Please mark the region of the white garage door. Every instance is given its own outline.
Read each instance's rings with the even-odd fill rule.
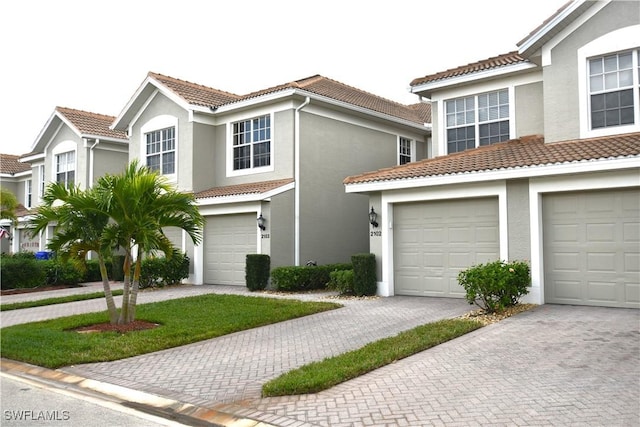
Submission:
[[[207,217],[204,235],[205,252],[204,257],[204,282],[210,284],[235,285],[245,286],[245,274],[246,254],[256,253],[257,226],[254,214],[235,214]]]
[[[409,295],[451,297],[464,297],[464,289],[458,284],[457,276],[460,271],[472,265],[499,260],[499,251],[498,202],[497,198],[455,200],[399,204],[394,207],[394,271],[395,295]]]
[[[621,307],[640,307],[640,189],[618,190],[551,194],[543,196],[543,237],[545,302],[551,303]]]

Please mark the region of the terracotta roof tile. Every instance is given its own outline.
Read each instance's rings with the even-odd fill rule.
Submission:
[[[444,156],[429,159],[349,177],[344,180],[344,184],[354,184],[451,175],[473,172],[490,171],[587,161],[640,156],[640,132],[613,136],[557,142],[545,144],[543,136],[529,136]]]
[[[116,117],[106,115],[77,110],[58,106],[55,110],[62,115],[78,129],[81,134],[100,136],[126,140],[127,138],[126,132],[109,129]]]
[[[417,123],[424,124],[424,114],[414,108],[386,99],[322,76],[317,75],[254,92],[241,96],[222,91],[197,84],[150,72],[149,76],[154,78],[192,105],[218,107],[240,101],[251,99],[276,92],[292,89],[299,89],[374,111]]]
[[[28,209],[22,204],[18,204],[14,212],[17,218],[25,217],[34,213]]]
[[[234,185],[219,187],[215,187],[195,194],[196,199],[222,197],[256,194],[264,193],[278,188],[293,182],[292,178],[277,180]]]
[[[459,76],[481,71],[497,68],[519,63],[525,63],[529,61],[523,57],[516,51],[513,51],[508,53],[475,62],[422,77],[414,79],[410,84],[411,87],[431,82]]]
[[[187,101],[190,104],[204,106],[218,106],[239,100],[240,96],[227,92],[167,76],[157,73],[149,72],[148,76],[156,79],[176,94]]]
[[[4,154],[0,154],[0,173],[5,174],[11,174],[11,175],[22,172],[31,171],[31,165],[29,164],[19,162],[18,160],[21,156],[16,155]]]

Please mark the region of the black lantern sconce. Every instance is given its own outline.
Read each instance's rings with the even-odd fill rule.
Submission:
[[[265,224],[266,220],[265,219],[262,215],[262,213],[261,212],[259,216],[257,219],[257,223],[259,228],[264,231],[266,229]]]
[[[371,211],[369,213],[369,221],[371,225],[375,228],[377,228],[379,225],[377,221],[377,213],[375,212],[373,207],[371,207]]]

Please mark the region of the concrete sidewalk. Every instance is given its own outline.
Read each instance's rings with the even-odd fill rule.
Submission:
[[[260,388],[264,382],[295,367],[360,347],[367,343],[431,321],[457,316],[473,309],[462,299],[392,297],[366,300],[343,300],[344,308],[125,360],[68,367],[54,371],[54,376],[82,379],[106,389],[118,389],[123,395],[139,393],[155,397],[174,412],[185,411],[220,425],[258,425],[319,426],[401,425],[638,425],[640,418],[640,310],[545,305],[474,332],[318,394],[265,399],[260,399]],[[166,290],[142,293],[140,302],[213,292],[250,294],[245,288],[217,286],[185,286]],[[328,294],[306,294],[303,298],[333,301]],[[49,307],[49,316],[58,316],[60,308]],[[90,311],[90,303],[74,303]],[[28,317],[30,309],[17,311]]]

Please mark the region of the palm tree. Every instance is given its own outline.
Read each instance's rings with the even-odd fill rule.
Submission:
[[[169,258],[173,252],[173,246],[162,230],[166,227],[177,227],[183,229],[196,245],[201,242],[204,220],[196,206],[193,194],[179,192],[162,176],[133,160],[122,175],[105,175],[98,182],[95,188],[101,209],[111,217],[111,222],[106,226],[104,236],[107,241],[118,243],[125,252],[123,301],[118,323],[128,323],[134,321],[143,255],[153,251],[161,251]],[[133,276],[131,270],[134,259]]]
[[[30,223],[32,235],[39,233],[52,223],[56,224],[56,232],[47,245],[51,249],[63,257],[70,257],[83,261],[91,250],[97,254],[110,323],[116,323],[119,317],[110,286],[104,257],[111,255],[113,243],[104,237],[106,227],[109,222],[109,217],[98,205],[95,191],[90,190],[82,191],[75,187],[68,188],[62,183],[52,183],[47,188],[43,197],[43,202]]]
[[[18,206],[18,202],[14,194],[6,188],[0,187],[0,219],[10,219],[15,222],[16,216],[15,212]]]

